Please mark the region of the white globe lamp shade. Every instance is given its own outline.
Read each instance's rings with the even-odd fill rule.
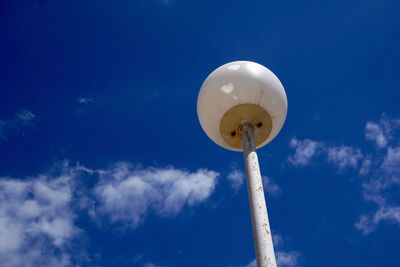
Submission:
[[[250,122],[255,125],[254,132],[254,139],[257,149],[270,142],[280,131],[284,123],[287,112],[287,99],[285,91],[279,79],[268,69],[260,64],[248,61],[235,61],[224,65],[218,68],[211,73],[204,82],[199,93],[197,103],[197,111],[200,123],[203,129],[210,139],[220,146],[229,150],[238,151],[243,151],[241,136],[239,129],[240,125],[244,122]]]

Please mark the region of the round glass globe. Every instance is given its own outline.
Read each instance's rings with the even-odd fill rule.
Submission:
[[[242,142],[239,130],[240,125],[246,121],[252,122],[255,126],[254,131],[254,136],[256,147],[259,148],[270,142],[280,131],[284,123],[287,112],[287,100],[285,91],[279,79],[268,69],[260,64],[248,61],[235,61],[224,65],[218,68],[211,73],[204,82],[199,93],[197,103],[197,111],[201,126],[210,139],[219,145],[229,150],[238,151],[242,151]]]

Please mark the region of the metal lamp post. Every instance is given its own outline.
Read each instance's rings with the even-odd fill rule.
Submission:
[[[270,70],[259,64],[247,61],[237,61],[223,65],[211,73],[204,82],[199,92],[197,104],[197,112],[202,128],[211,140],[226,149],[236,151],[243,151],[246,170],[248,194],[249,198],[254,241],[257,263],[258,267],[275,267],[276,263],[262,182],[256,150],[270,142],[280,131],[284,123],[287,112],[287,100],[285,91],[280,81]]]

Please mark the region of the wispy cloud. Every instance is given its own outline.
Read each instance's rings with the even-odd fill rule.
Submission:
[[[0,178],[0,261],[4,267],[25,266],[72,266],[72,260],[79,256],[74,256],[71,252],[72,245],[71,241],[75,238],[80,235],[81,231],[74,223],[75,214],[71,208],[71,203],[73,195],[73,182],[71,174],[65,173],[55,177],[44,175],[25,180],[18,180],[7,178]]]
[[[396,147],[388,147],[386,155],[383,162],[381,166],[382,170],[388,175],[396,175],[396,176],[400,174],[400,146]]]
[[[361,231],[365,234],[368,234],[376,230],[377,227],[381,221],[385,221],[387,222],[396,224],[400,226],[400,206],[381,206],[372,217],[365,215],[361,215],[359,221],[355,223],[355,227]]]
[[[389,119],[384,113],[379,123],[371,122],[367,122],[365,128],[365,139],[372,141],[376,144],[377,150],[372,153],[363,154],[360,148],[343,145],[338,146],[330,145],[321,141],[315,141],[307,139],[303,141],[292,139],[290,146],[295,149],[294,155],[288,157],[288,162],[295,166],[306,165],[311,164],[311,160],[314,155],[323,155],[329,163],[336,167],[341,172],[346,166],[358,171],[358,175],[363,176],[364,180],[361,185],[364,199],[366,201],[374,202],[378,207],[372,215],[362,214],[354,226],[365,234],[367,234],[375,230],[380,222],[394,223],[400,225],[400,204],[397,197],[400,187],[400,146],[398,142],[399,135],[397,134],[400,127],[400,119]]]
[[[372,215],[361,215],[359,220],[355,225],[357,229],[361,230],[364,234],[368,234],[376,229],[380,222],[394,223],[400,226],[400,203],[398,203],[398,197],[400,186],[400,146],[394,148],[389,146],[386,151],[386,154],[383,161],[376,160],[378,166],[373,171],[368,181],[363,182],[362,186],[363,190],[363,195],[365,200],[374,202],[377,206],[376,212]]]
[[[94,99],[90,98],[79,98],[75,101],[77,101],[77,103],[81,104],[86,105],[90,104],[95,103]]]
[[[291,252],[277,252],[276,255],[276,260],[277,266],[282,267],[293,267],[297,266],[299,257],[299,253],[293,251]]]
[[[95,218],[106,216],[112,222],[120,222],[134,228],[138,226],[144,219],[148,211],[151,210],[162,216],[173,216],[180,212],[185,206],[192,206],[203,202],[209,198],[213,191],[217,182],[218,173],[205,169],[201,169],[195,172],[190,172],[173,168],[172,167],[163,169],[158,168],[136,169],[127,163],[119,163],[110,169],[100,171],[100,181],[95,187],[93,191],[97,202],[96,208],[93,214]]]
[[[274,196],[278,195],[281,191],[281,190],[279,186],[273,182],[271,178],[267,176],[262,176],[263,188],[265,192],[269,193],[269,194]]]
[[[12,116],[3,120],[0,120],[0,139],[6,140],[10,134],[15,133],[13,132],[19,133],[25,136],[24,131],[25,127],[33,127],[35,122],[37,118],[37,116],[30,111],[25,109],[21,109]]]
[[[174,0],[162,0],[162,2],[164,5],[165,6],[173,4]]]
[[[287,158],[290,165],[297,166],[306,166],[312,163],[313,158],[318,155],[324,156],[327,161],[331,163],[335,166],[340,170],[350,166],[350,167],[357,168],[359,164],[360,160],[362,160],[363,156],[360,149],[344,145],[336,146],[327,144],[321,141],[312,140],[308,139],[303,140],[299,140],[293,137],[290,143],[290,147],[295,149],[295,153]]]
[[[235,169],[232,169],[228,174],[226,178],[227,178],[230,183],[231,187],[236,191],[238,191],[240,187],[244,185],[246,180],[245,173],[239,170]],[[266,176],[262,176],[263,187],[264,191],[270,194],[271,195],[278,195],[280,192],[280,187],[276,184],[274,183],[270,177]]]
[[[349,166],[355,168],[357,168],[359,164],[360,160],[362,160],[363,156],[360,150],[361,149],[351,147],[349,146],[342,145],[340,146],[334,146],[328,147],[326,148],[327,158],[328,161],[337,167],[341,170]]]
[[[286,252],[281,250],[284,244],[283,243],[283,239],[281,235],[279,234],[275,234],[274,236],[273,234],[274,247],[276,251],[275,255],[277,266],[282,267],[294,267],[298,266],[300,255],[300,253],[296,251],[292,251]],[[257,263],[255,258],[254,260],[249,263],[245,265],[241,267],[257,267]]]
[[[359,175],[363,176],[367,175],[370,171],[372,160],[367,156],[363,159],[359,173]]]
[[[145,267],[162,267],[159,265],[157,265],[153,263],[146,263],[142,266]]]
[[[234,190],[238,190],[244,183],[245,181],[245,175],[242,171],[234,169],[235,170],[232,170],[228,173],[227,178],[231,185],[231,186]]]
[[[294,155],[290,156],[288,160],[292,165],[297,166],[304,166],[310,164],[313,157],[318,153],[322,143],[308,139],[302,140],[302,141],[295,138],[293,138],[290,142],[290,147],[295,149],[295,151]]]
[[[245,265],[241,266],[244,267],[257,267],[257,263],[255,259],[253,260],[249,263]]]
[[[80,165],[72,166],[65,162],[47,173],[22,179],[15,179],[8,177],[0,177],[0,262],[6,267],[51,266],[76,266],[90,263],[85,251],[85,232],[75,224],[79,213],[86,212],[92,215],[96,222],[101,221],[97,226],[102,227],[104,223],[117,223],[133,229],[145,220],[147,212],[151,210],[160,216],[175,216],[187,206],[193,206],[206,201],[212,195],[219,174],[213,171],[202,169],[192,172],[171,167],[163,168],[134,168],[131,164],[124,162],[117,163],[109,168],[94,170]],[[94,188],[78,182],[90,177],[94,182]],[[146,266],[157,266],[149,262]]]
[[[365,136],[367,140],[370,140],[375,141],[378,147],[383,148],[387,146],[389,141],[391,140],[393,136],[392,137],[393,130],[394,130],[400,126],[400,120],[398,119],[388,119],[386,115],[384,113],[381,118],[379,123],[369,122],[367,122],[366,127]]]

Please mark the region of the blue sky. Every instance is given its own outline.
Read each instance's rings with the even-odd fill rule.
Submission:
[[[259,151],[259,155],[278,266],[400,266],[400,190],[400,119],[399,98],[400,22],[398,1],[188,1],[178,0],[102,1],[2,0],[0,8],[0,266],[22,266],[207,266],[252,267],[255,259],[242,154],[221,149],[208,139],[197,120],[196,101],[200,86],[209,73],[222,64],[236,60],[251,60],[266,66],[276,74],[284,86],[288,97],[288,114],[284,127],[275,140]]]

